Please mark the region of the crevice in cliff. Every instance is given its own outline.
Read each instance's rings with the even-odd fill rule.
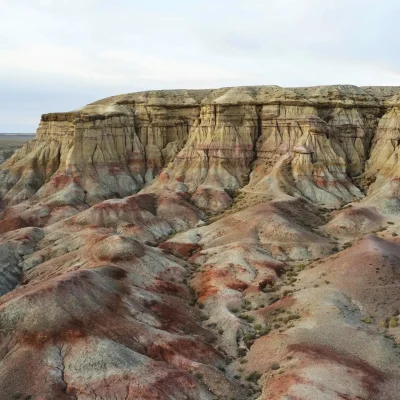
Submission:
[[[60,367],[56,367],[60,373],[60,377],[64,385],[62,392],[74,399],[77,400],[77,396],[73,394],[68,392],[68,384],[65,379],[65,365],[63,351],[61,346],[57,346],[58,353],[60,362]]]
[[[256,106],[257,120],[257,124],[256,137],[254,141],[254,145],[256,145],[257,141],[262,135],[262,110],[263,106],[260,104]]]

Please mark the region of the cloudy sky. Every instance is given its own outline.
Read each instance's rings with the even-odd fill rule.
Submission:
[[[263,85],[300,86],[341,83],[360,85],[400,85],[400,53],[398,49],[398,20],[400,13],[400,1],[394,0],[124,0],[0,0],[0,132],[34,132],[42,113],[70,110],[100,98],[116,94],[149,89],[221,87],[239,85]]]

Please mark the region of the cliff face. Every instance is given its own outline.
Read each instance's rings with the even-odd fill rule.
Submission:
[[[68,113],[43,114],[35,139],[19,149],[0,169],[0,399],[177,399],[238,399],[283,400],[398,399],[400,376],[400,329],[399,324],[400,294],[400,169],[398,161],[400,146],[400,87],[359,87],[343,85],[306,88],[282,88],[274,86],[143,92],[110,97]]]
[[[30,198],[40,189],[39,197],[47,196],[74,182],[87,193],[86,202],[92,204],[107,198],[134,194],[157,176],[163,167],[167,167],[157,184],[161,186],[189,192],[198,206],[217,211],[227,207],[231,202],[232,194],[250,181],[250,188],[263,186],[263,190],[271,190],[267,177],[283,156],[289,169],[285,182],[275,182],[276,185],[313,201],[330,206],[336,206],[362,196],[349,178],[375,174],[376,170],[387,170],[394,161],[390,161],[391,156],[395,157],[398,131],[396,98],[397,88],[359,88],[348,86],[287,89],[276,87],[249,87],[212,90],[147,92],[113,97],[89,105],[73,112],[43,115],[34,141],[29,143],[1,168],[1,195],[5,204],[16,204]]]

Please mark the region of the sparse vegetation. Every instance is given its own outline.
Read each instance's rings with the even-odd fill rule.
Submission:
[[[287,323],[292,320],[300,319],[301,316],[298,314],[291,314],[281,319],[283,322]]]
[[[203,375],[200,373],[196,373],[195,372],[194,377],[199,380],[203,380]]]
[[[250,382],[254,382],[255,383],[260,379],[261,375],[259,372],[255,371],[252,372],[246,376],[246,380]]]
[[[390,328],[394,328],[398,326],[399,324],[399,318],[394,316],[391,318],[390,318],[389,322],[389,326]]]
[[[248,348],[250,348],[256,338],[256,337],[255,333],[247,333],[243,338],[243,340],[245,344]]]
[[[300,271],[304,270],[307,266],[306,264],[300,264],[296,266],[296,270],[300,272]]]
[[[262,328],[259,332],[260,337],[261,336],[264,336],[268,334],[269,332],[270,334],[271,328],[266,326],[267,327]]]
[[[247,353],[247,349],[243,348],[239,348],[238,351],[238,357],[244,357]]]
[[[254,322],[255,318],[252,316],[251,315],[241,314],[240,317],[241,318],[245,320],[250,323]]]
[[[361,318],[361,321],[365,323],[366,324],[372,324],[373,322],[373,318],[371,317],[363,317],[365,318]]]
[[[270,304],[272,304],[278,301],[280,298],[278,295],[275,295],[271,297],[269,305]]]
[[[271,370],[276,370],[280,369],[280,365],[277,363],[275,363],[271,365]]]

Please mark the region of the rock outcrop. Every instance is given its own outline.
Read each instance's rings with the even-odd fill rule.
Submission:
[[[361,87],[339,85],[307,88],[283,88],[271,86],[143,92],[110,97],[68,113],[43,114],[35,139],[27,143],[0,167],[0,400],[190,399],[329,400],[398,400],[400,373],[400,240],[400,168],[398,163],[400,136],[400,87]]]
[[[117,96],[97,102],[72,112],[43,115],[36,138],[13,156],[2,169],[0,193],[4,204],[12,205],[34,197],[47,197],[59,190],[74,184],[78,185],[88,204],[94,204],[107,198],[122,197],[138,192],[145,184],[153,181],[163,167],[167,167],[158,179],[159,186],[189,193],[197,205],[203,208],[218,211],[231,205],[233,194],[247,183],[251,171],[250,187],[271,191],[274,185],[293,194],[330,206],[336,206],[361,197],[361,193],[348,178],[365,174],[370,175],[387,164],[382,174],[389,177],[391,171],[385,172],[395,161],[397,118],[396,98],[397,88],[359,88],[348,86],[284,89],[277,87],[251,87],[193,91],[170,91],[148,92]],[[284,156],[289,168],[283,181],[268,177],[279,158]],[[371,161],[366,164],[372,146]]]

